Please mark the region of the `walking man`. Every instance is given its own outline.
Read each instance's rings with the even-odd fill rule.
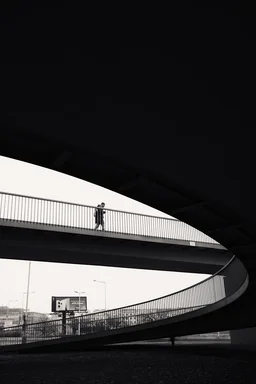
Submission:
[[[104,202],[100,204],[99,204],[95,210],[94,215],[95,219],[95,223],[96,225],[94,229],[97,230],[101,224],[103,232],[104,230],[104,216],[106,212],[104,210],[105,204]]]

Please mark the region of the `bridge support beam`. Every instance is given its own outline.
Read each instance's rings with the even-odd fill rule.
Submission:
[[[231,340],[231,344],[234,345],[238,345],[246,347],[247,346],[256,348],[256,327],[250,327],[252,328],[248,328],[235,330],[230,331]]]

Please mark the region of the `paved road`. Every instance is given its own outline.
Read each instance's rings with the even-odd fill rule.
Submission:
[[[218,350],[208,352],[192,350],[182,351],[183,346],[180,351],[175,352],[169,347],[163,347],[157,346],[149,348],[143,347],[137,348],[133,346],[133,348],[114,348],[101,351],[88,351],[81,353],[53,354],[43,355],[0,356],[1,384],[17,383],[22,384],[67,384],[71,383],[102,384],[165,384],[169,383],[180,384],[191,383],[204,384],[225,383],[240,384],[244,383],[249,384],[255,383],[255,353],[247,354],[237,352],[231,355],[227,349],[221,355]]]

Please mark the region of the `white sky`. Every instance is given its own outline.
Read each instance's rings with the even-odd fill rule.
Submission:
[[[206,278],[209,275],[154,271],[92,266],[39,262],[32,262],[30,286],[30,291],[35,291],[29,298],[29,306],[30,310],[49,313],[51,309],[51,296],[75,295],[74,290],[85,291],[88,298],[88,309],[104,308],[104,284],[93,283],[93,279],[107,281],[107,307],[112,308],[135,303],[168,294],[192,285]],[[163,213],[133,200],[88,182],[40,167],[0,156],[0,191],[20,194],[82,204],[95,206],[103,200],[106,204],[106,208],[109,208],[164,217],[171,217]],[[27,289],[28,261],[20,261],[0,259],[0,306],[5,305],[21,307],[23,297],[25,306],[25,297],[24,293]],[[11,302],[16,299],[19,302]]]

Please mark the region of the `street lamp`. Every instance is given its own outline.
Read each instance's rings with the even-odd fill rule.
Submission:
[[[104,289],[105,295],[105,311],[106,309],[106,282],[105,281],[93,280],[93,282],[100,283],[104,284],[105,290]]]
[[[26,292],[28,291],[24,292],[23,291],[22,298],[22,302],[21,315],[21,319],[23,314],[24,310],[23,312],[24,304],[24,295],[33,294],[36,292],[34,291]],[[27,310],[28,310],[26,307],[26,319],[27,317]]]
[[[26,294],[27,292],[26,305],[26,319],[27,317],[28,306],[29,294],[30,281],[31,265],[31,261],[29,261],[28,276],[27,290]]]
[[[79,336],[80,334],[80,298],[81,294],[85,294],[85,292],[79,291],[75,291],[77,290],[73,291],[79,295],[79,317],[78,332]]]

